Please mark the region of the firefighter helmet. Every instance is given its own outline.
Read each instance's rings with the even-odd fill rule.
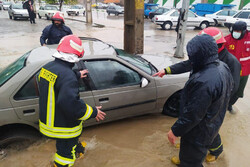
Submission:
[[[74,35],[68,35],[64,37],[60,40],[57,50],[57,51],[65,53],[74,54],[78,56],[79,58],[83,57],[84,51],[84,50],[81,39],[78,37]]]
[[[226,42],[226,41],[222,33],[218,28],[214,27],[208,27],[210,28],[206,28],[199,32],[199,36],[201,34],[207,34],[213,37],[215,40],[217,44],[221,44]]]
[[[64,17],[62,13],[61,12],[57,12],[52,16],[51,20],[54,21],[60,21],[64,23]]]

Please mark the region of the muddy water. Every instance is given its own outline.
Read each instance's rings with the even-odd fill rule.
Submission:
[[[175,167],[170,161],[171,156],[178,155],[179,150],[168,142],[166,134],[176,119],[158,114],[153,114],[139,117],[131,118],[92,127],[86,128],[80,139],[87,142],[86,154],[84,158],[76,161],[75,167],[123,167],[127,166],[136,167]],[[211,164],[203,163],[207,167],[248,167],[250,162],[249,158],[250,152],[250,116],[250,86],[249,82],[245,91],[245,95],[244,99],[240,99],[235,106],[237,107],[238,113],[234,115],[227,114],[223,125],[220,132],[224,146],[224,151],[216,163]],[[17,22],[7,19],[8,15],[0,10],[0,68],[4,67],[23,54],[33,48],[39,46],[39,37],[44,26],[51,23],[47,21],[37,19],[37,25],[30,25],[28,21]],[[16,149],[7,149],[8,155],[4,160],[0,161],[0,167],[48,167],[53,160],[53,155],[55,151],[55,141],[42,139],[25,150],[20,151]],[[105,13],[94,13],[95,23],[105,24],[106,28],[97,28],[78,22],[66,20],[66,24],[69,25],[75,34],[81,36],[86,36],[98,38],[119,48],[123,48],[123,27],[122,16],[117,17],[105,16]],[[173,46],[175,46],[175,39],[176,35],[175,31],[163,31],[149,21],[145,21],[145,45],[144,49],[146,54],[158,54],[171,55],[174,53]],[[187,29],[186,42],[201,30]],[[229,33],[225,28],[221,28],[224,33]],[[83,19],[79,17],[74,17],[77,19]]]

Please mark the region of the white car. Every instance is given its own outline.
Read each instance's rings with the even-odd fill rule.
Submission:
[[[230,31],[232,26],[236,21],[243,21],[247,23],[247,29],[250,30],[250,10],[242,10],[240,11],[233,16],[226,19],[226,23],[225,21],[224,26],[228,27]]]
[[[214,19],[215,25],[224,25],[225,22],[227,18],[232,16],[238,12],[236,10],[226,9],[222,9],[224,10],[220,10],[212,14],[207,14],[204,16],[210,18]]]
[[[162,29],[166,30],[170,30],[172,27],[176,27],[178,21],[179,13],[177,9],[173,9],[168,12],[164,13],[163,15],[159,15],[155,16],[154,22],[156,25],[160,25]],[[202,29],[206,28],[211,25],[214,25],[214,21],[213,19],[200,16],[197,15],[191,11],[189,11],[188,14],[187,27],[198,27]]]
[[[19,3],[20,4],[11,4],[8,10],[9,18],[12,19],[12,17],[15,21],[17,18],[24,18],[28,19],[29,17],[29,15],[27,9],[23,9],[23,4]]]
[[[47,6],[41,6],[38,11],[37,13],[38,13],[39,20],[40,19],[43,17],[44,17],[48,20],[51,19],[51,18],[55,13],[59,11],[59,9],[55,6],[49,5],[45,5]]]
[[[3,2],[2,6],[3,8],[3,10],[8,10],[9,6],[13,3],[9,2]]]
[[[70,15],[74,15],[79,16],[77,15],[81,14],[85,15],[85,8],[81,5],[73,5],[75,6],[70,6],[70,8],[66,10],[66,12],[70,17]]]

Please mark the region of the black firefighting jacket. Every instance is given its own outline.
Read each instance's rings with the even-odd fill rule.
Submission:
[[[178,119],[175,123],[171,128],[175,136],[181,136],[185,140],[187,140],[196,145],[203,146],[209,146],[218,132],[223,122],[231,92],[233,85],[233,81],[230,70],[226,64],[218,60],[217,50],[217,46],[214,40],[211,36],[207,35],[203,35],[201,36],[197,36],[190,41],[187,46],[188,55],[190,60],[193,67],[193,71],[182,92],[180,104],[180,114]]]
[[[59,59],[55,59],[55,60],[45,65],[41,70],[38,78],[40,95],[39,102],[39,107],[40,111],[39,118],[39,124],[40,132],[46,136],[53,138],[72,138],[77,137],[81,134],[82,130],[82,122],[90,118],[96,117],[97,113],[97,109],[85,104],[83,100],[81,100],[79,96],[78,83],[77,77],[75,73],[72,69],[73,63],[66,62]]]

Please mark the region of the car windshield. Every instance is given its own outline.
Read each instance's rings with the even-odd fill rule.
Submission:
[[[46,5],[45,10],[58,10],[58,8],[54,6],[47,6]]]
[[[0,72],[0,87],[11,78],[25,66],[25,64],[26,60],[30,53],[31,52],[29,52],[25,54],[14,62],[1,71]]]
[[[117,49],[116,50],[118,53],[118,57],[126,61],[142,70],[150,75],[152,75],[155,71],[154,67],[146,60],[140,56],[136,55],[133,55],[133,56],[124,52],[123,50]]]
[[[71,9],[80,9],[80,7],[78,6],[72,6]]]
[[[150,6],[151,10],[155,10],[158,9],[158,6],[151,6],[151,8]]]
[[[13,7],[13,9],[23,9],[23,5],[21,4],[14,4]]]
[[[10,2],[3,2],[3,5],[10,5],[12,3]]]

